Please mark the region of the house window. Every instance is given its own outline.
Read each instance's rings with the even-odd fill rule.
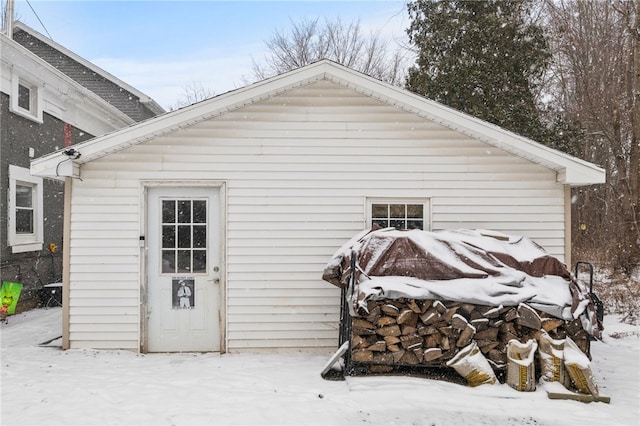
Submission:
[[[368,200],[369,226],[372,227],[377,225],[382,228],[392,227],[401,230],[415,229],[426,230],[430,229],[429,199],[378,199],[376,200]]]
[[[30,88],[22,84],[18,84],[18,106],[23,109],[30,111],[31,109],[31,98],[30,96],[31,92]]]
[[[9,170],[8,231],[8,243],[14,253],[41,250],[43,245],[43,198],[42,191],[43,183],[42,178],[31,176],[28,169],[10,165]]]
[[[34,230],[34,206],[33,197],[35,192],[34,189],[34,185],[28,184],[16,183],[16,201],[15,205],[16,211],[16,224],[15,228],[16,234],[33,234]]]
[[[13,75],[12,78],[12,87],[10,105],[10,111],[23,117],[42,123],[43,119],[42,104],[41,98],[42,94],[39,86],[19,76]]]

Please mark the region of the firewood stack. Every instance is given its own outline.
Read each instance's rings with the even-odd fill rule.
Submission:
[[[589,337],[578,320],[566,321],[536,310],[523,303],[518,306],[494,307],[455,302],[401,298],[393,300],[371,300],[367,302],[367,309],[360,309],[356,317],[352,317],[351,332],[351,361],[367,367],[370,372],[384,373],[393,370],[394,366],[436,367],[443,366],[463,348],[474,340],[497,373],[506,369],[506,348],[509,340],[516,339],[523,343],[531,339],[538,339],[544,329],[553,339],[562,339],[569,335],[584,353],[589,354]]]

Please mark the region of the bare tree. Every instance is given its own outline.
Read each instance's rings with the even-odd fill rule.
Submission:
[[[329,59],[384,81],[397,85],[404,84],[407,55],[408,51],[400,47],[392,49],[389,41],[383,39],[379,32],[374,32],[368,35],[363,34],[359,21],[346,23],[338,18],[334,20],[326,20],[321,24],[319,19],[294,21],[288,32],[276,30],[270,39],[265,42],[268,52],[263,63],[257,63],[254,58],[252,72],[255,79],[262,79],[288,71],[323,59]]]
[[[606,168],[607,184],[574,191],[574,231],[577,254],[607,260],[627,272],[640,262],[639,199],[640,143],[640,68],[639,3],[635,0],[615,0],[604,2],[596,0],[547,0],[548,21],[555,57],[549,94],[554,94],[553,102],[568,115],[579,122],[585,130],[585,140],[582,149],[582,157]]]
[[[212,97],[215,96],[215,91],[205,86],[200,82],[192,81],[194,82],[189,83],[183,87],[184,92],[178,101],[174,105],[170,107],[170,110],[175,110]]]

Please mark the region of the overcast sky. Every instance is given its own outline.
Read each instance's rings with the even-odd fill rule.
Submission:
[[[16,0],[16,18],[155,99],[165,110],[175,105],[184,94],[186,86],[196,83],[218,94],[243,86],[251,76],[252,58],[261,62],[266,50],[265,43],[276,30],[286,31],[294,20],[338,17],[348,22],[360,19],[361,26],[367,33],[371,30],[379,30],[390,39],[406,39],[405,30],[408,25],[408,16],[404,0],[334,1],[215,1],[166,1],[162,0],[130,1],[103,1],[83,0],[67,1],[45,0]]]

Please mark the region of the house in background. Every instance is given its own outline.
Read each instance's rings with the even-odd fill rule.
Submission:
[[[603,183],[606,175],[601,168],[337,64],[324,60],[73,146],[81,155],[70,160],[61,150],[31,161],[32,175],[66,181],[64,277],[63,348],[121,348],[145,352],[333,349],[337,346],[340,298],[339,289],[322,281],[322,271],[335,251],[352,237],[373,224],[430,230],[465,228],[490,229],[532,238],[551,254],[570,264],[570,187]]]
[[[71,145],[133,124],[165,111],[147,96],[20,22],[15,22],[10,37],[5,33],[0,34],[1,51],[0,168],[0,192],[1,280],[19,282],[24,285],[18,309],[27,309],[38,304],[37,294],[44,284],[59,281],[62,275],[62,243],[64,187],[60,182],[29,175],[29,163],[31,159]]]

